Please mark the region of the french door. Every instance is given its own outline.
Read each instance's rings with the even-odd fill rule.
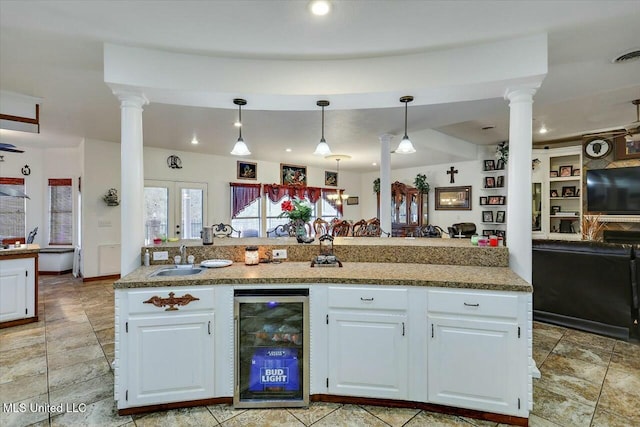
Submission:
[[[145,240],[147,244],[152,243],[154,239],[161,238],[199,239],[204,221],[207,217],[207,183],[162,181],[158,180],[145,180],[144,196],[145,200],[144,218],[145,222]]]

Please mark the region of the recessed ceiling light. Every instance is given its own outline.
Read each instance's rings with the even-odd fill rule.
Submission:
[[[292,149],[290,148],[286,148],[285,151],[288,152],[292,152]]]
[[[322,16],[326,15],[330,12],[331,8],[331,5],[329,1],[325,0],[315,0],[310,3],[310,9],[313,14],[317,16]]]
[[[377,164],[378,163],[374,162],[373,161],[372,166],[377,166]]]
[[[191,141],[191,142],[193,145],[197,145],[199,142],[196,136],[194,136]]]
[[[234,124],[235,127],[242,127],[242,123],[239,121],[235,121]]]
[[[549,131],[547,129],[543,124],[539,130],[539,134],[545,134]]]

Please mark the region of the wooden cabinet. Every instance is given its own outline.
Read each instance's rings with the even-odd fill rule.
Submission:
[[[17,256],[10,259],[8,256],[0,258],[0,326],[4,327],[27,323],[33,321],[37,321],[37,311],[36,297],[37,293],[36,262],[36,256],[31,255],[27,257]]]
[[[428,193],[422,194],[417,188],[395,181],[391,187],[391,202],[392,236],[413,236],[421,226],[428,224]],[[378,207],[378,217],[380,217],[380,198],[378,193],[377,201]]]
[[[429,290],[428,295],[428,383],[429,402],[492,412],[521,415],[529,411],[523,407],[528,400],[525,380],[527,373],[527,344],[523,314],[518,311],[519,304],[518,297],[514,295],[476,291]]]
[[[118,330],[117,342],[120,346],[119,351],[125,356],[117,359],[120,368],[117,377],[118,409],[174,402],[181,402],[214,397],[214,331],[213,288],[194,288],[161,288],[150,290],[132,290],[122,295],[124,305],[127,309],[123,314]],[[173,304],[178,298],[187,305]]]
[[[352,288],[331,287],[328,292],[329,296],[328,333],[329,359],[328,368],[328,390],[330,394],[396,399],[407,399],[409,371],[408,360],[407,313],[408,305],[406,289]]]

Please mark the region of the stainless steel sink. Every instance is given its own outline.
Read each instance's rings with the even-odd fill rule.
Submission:
[[[163,268],[151,274],[150,273],[150,277],[159,276],[180,276],[193,275],[201,273],[205,269],[196,267],[188,268],[182,268],[170,267],[168,268]]]

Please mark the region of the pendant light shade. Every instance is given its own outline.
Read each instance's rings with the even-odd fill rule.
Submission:
[[[413,96],[404,96],[400,98],[400,102],[403,102],[405,105],[405,130],[404,135],[402,139],[395,152],[401,154],[408,154],[415,153],[416,151],[412,143],[407,134],[407,109],[408,103],[413,101]]]
[[[240,122],[239,131],[239,135],[238,139],[233,148],[230,154],[240,156],[246,156],[252,154],[249,150],[242,137],[242,128],[241,107],[247,103],[245,99],[234,99],[233,101],[235,105],[238,105],[239,112],[238,119],[239,124]]]
[[[320,100],[316,102],[318,106],[322,107],[322,133],[320,141],[317,146],[313,154],[325,157],[326,156],[331,155],[331,150],[324,137],[324,108],[330,104],[330,102],[326,100]]]

